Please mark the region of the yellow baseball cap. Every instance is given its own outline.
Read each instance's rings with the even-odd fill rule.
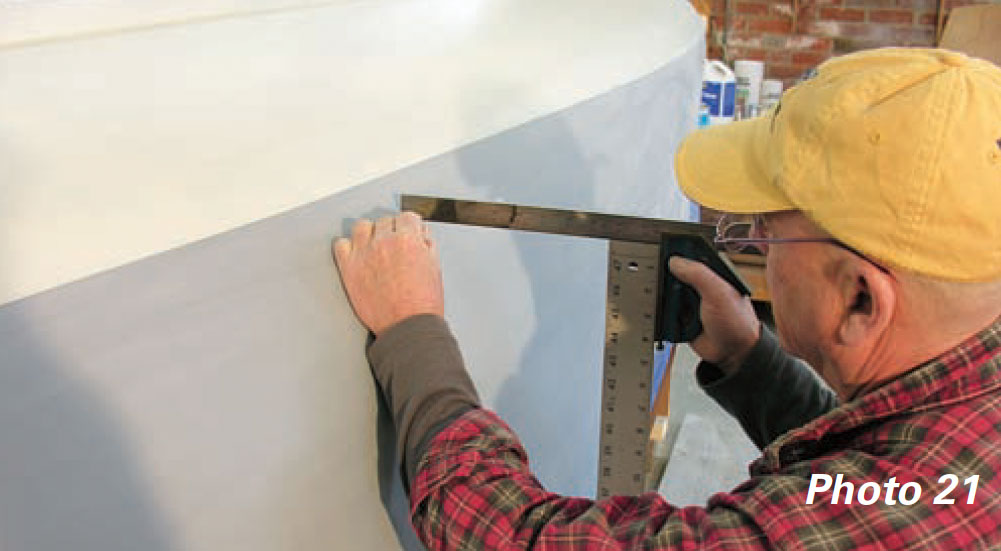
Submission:
[[[695,201],[716,210],[738,213],[760,213],[799,209],[833,237],[888,265],[940,279],[959,281],[987,281],[1001,278],[1001,69],[988,62],[942,49],[888,48],[865,51],[836,58],[820,65],[817,76],[788,90],[775,108],[761,117],[696,131],[683,142],[676,157],[676,171],[682,190]]]

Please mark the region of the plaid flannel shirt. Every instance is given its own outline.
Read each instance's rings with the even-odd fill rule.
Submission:
[[[997,322],[939,358],[772,441],[750,468],[750,478],[732,491],[711,496],[706,507],[674,507],[654,492],[635,497],[614,497],[598,501],[547,492],[529,471],[527,454],[510,428],[492,412],[481,409],[470,410],[435,436],[420,463],[411,495],[412,517],[417,533],[430,551],[531,549],[556,551],[642,549],[795,550],[890,549],[948,550],[1001,549],[1001,346],[1001,323]],[[869,480],[882,486],[893,476],[898,484],[914,482],[921,486],[920,499],[912,505],[886,504],[883,492],[874,504],[845,504],[843,491],[837,504],[831,504],[831,493],[818,494],[811,505],[805,502],[813,473],[842,476],[857,488]],[[951,493],[954,504],[933,504],[933,500],[949,485],[939,479],[944,475],[955,475],[960,483]],[[980,476],[973,504],[967,504],[970,487],[961,483],[975,474]]]

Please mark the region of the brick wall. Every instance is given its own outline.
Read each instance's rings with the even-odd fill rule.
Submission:
[[[939,0],[711,0],[706,3],[711,9],[707,57],[731,62],[736,59],[752,59],[766,61],[766,78],[778,78],[790,85],[806,70],[817,65],[831,56],[867,48],[890,46],[935,46]],[[943,4],[946,18],[951,8],[965,5],[989,3],[1001,4],[1001,0],[945,0]]]

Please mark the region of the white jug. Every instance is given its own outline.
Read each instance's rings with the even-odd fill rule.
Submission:
[[[726,64],[718,60],[706,60],[704,64],[702,95],[702,103],[708,108],[710,124],[714,125],[733,121],[736,91],[736,83],[734,74]]]

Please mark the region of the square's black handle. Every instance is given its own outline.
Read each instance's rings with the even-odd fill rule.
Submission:
[[[700,236],[689,235],[663,234],[662,238],[660,259],[661,263],[661,282],[658,295],[655,334],[656,340],[674,343],[692,342],[703,330],[700,318],[700,297],[694,288],[676,278],[670,271],[668,264],[670,258],[677,255],[703,263],[729,283],[743,295],[750,296],[750,290],[728,259],[720,255],[707,240]]]

